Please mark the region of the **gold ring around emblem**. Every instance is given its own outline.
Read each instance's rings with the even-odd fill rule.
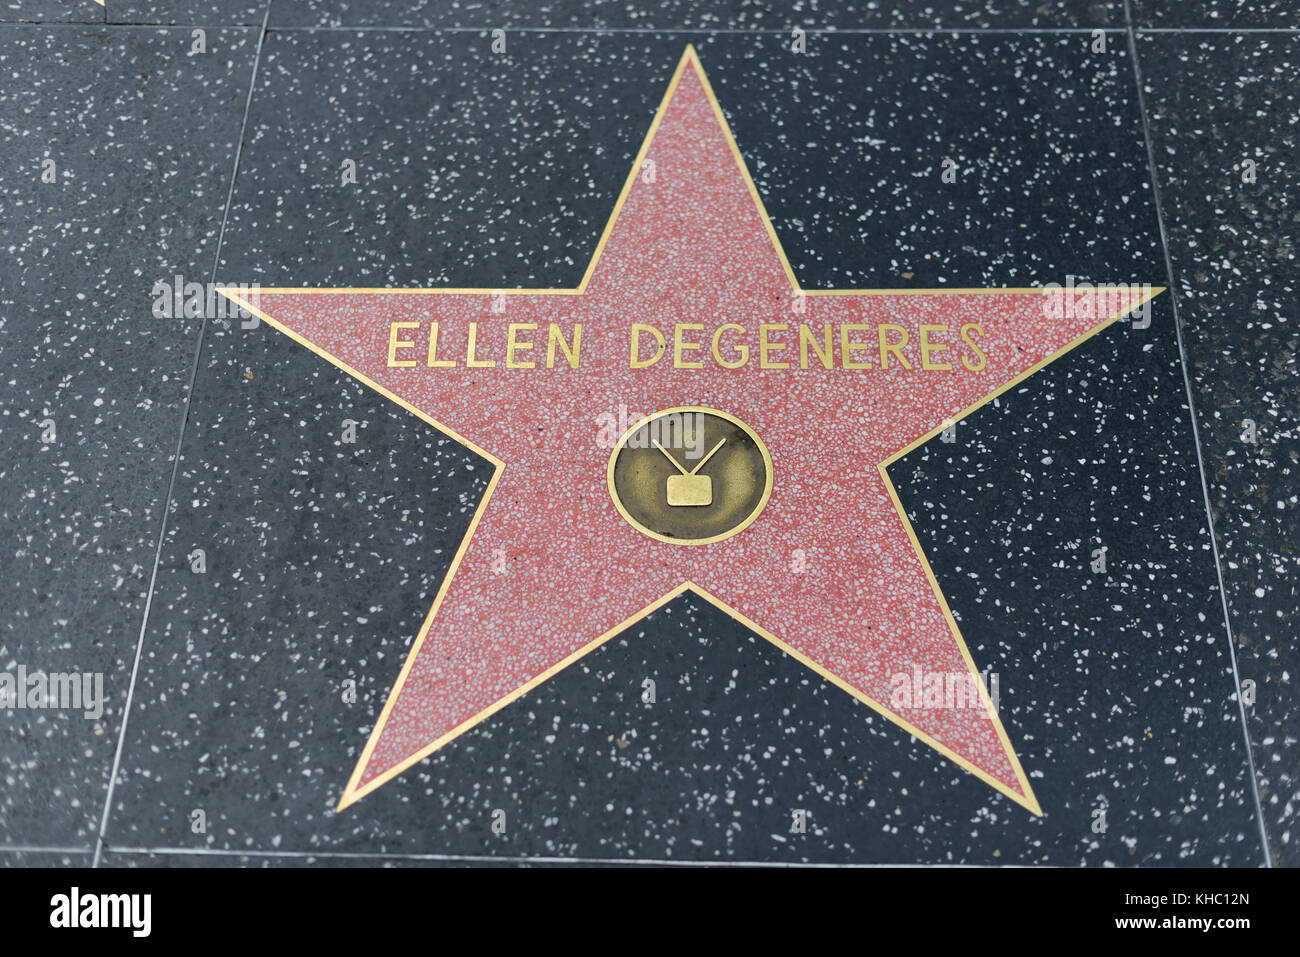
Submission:
[[[607,469],[608,489],[617,510],[630,525],[655,540],[676,544],[699,545],[722,541],[739,533],[755,521],[768,502],[773,488],[773,464],[768,450],[755,431],[733,415],[708,407],[682,406],[657,411],[633,424],[619,439],[611,454]]]

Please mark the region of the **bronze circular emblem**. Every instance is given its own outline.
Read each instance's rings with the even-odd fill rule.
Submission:
[[[773,483],[772,460],[762,440],[744,423],[727,413],[703,407],[676,407],[657,412],[637,422],[620,438],[611,455],[607,471],[609,492],[620,513],[631,525],[652,538],[669,543],[696,545],[722,541],[740,532],[758,517],[771,495]]]

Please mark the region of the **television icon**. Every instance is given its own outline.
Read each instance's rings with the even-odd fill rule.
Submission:
[[[712,481],[709,476],[692,473],[669,476],[667,480],[667,501],[670,506],[709,506],[712,502]]]

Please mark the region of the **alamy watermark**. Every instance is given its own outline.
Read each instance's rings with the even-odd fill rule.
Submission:
[[[1067,284],[1051,283],[1042,287],[1044,298],[1044,316],[1049,319],[1070,318],[1092,318],[1103,320],[1124,313],[1129,315],[1133,329],[1145,329],[1150,327],[1152,288],[1149,283],[1127,284],[1076,282],[1074,275],[1067,275]]]
[[[647,428],[638,430],[627,438],[626,448],[648,448],[657,443],[664,448],[683,449],[685,459],[692,460],[700,458],[705,452],[705,444],[703,412],[663,412],[650,421]],[[594,417],[597,428],[596,444],[599,448],[614,449],[630,428],[645,417],[629,412],[625,404],[620,403],[618,412],[601,412]]]
[[[53,895],[50,900],[51,911],[49,921],[51,927],[59,929],[95,928],[102,929],[129,929],[133,937],[143,938],[151,935],[152,894],[130,893],[115,894],[107,893],[83,893],[79,887],[73,885],[68,893]]]
[[[924,671],[917,665],[909,672],[898,672],[891,676],[890,707],[897,710],[936,709],[971,709],[989,712],[985,707],[981,689],[987,693],[991,708],[991,716],[998,713],[1000,675],[994,672],[976,674],[970,671]]]
[[[48,673],[39,671],[29,672],[25,665],[18,665],[16,673],[0,672],[0,710],[80,710],[88,720],[98,720],[103,714],[105,701],[103,673]]]
[[[239,318],[243,329],[254,329],[261,320],[242,304],[246,303],[257,310],[260,297],[260,284],[233,284],[187,282],[182,274],[176,274],[172,280],[160,280],[154,284],[151,294],[153,298],[152,313],[155,318],[201,318],[225,320]],[[239,303],[220,293],[225,289],[240,298]]]

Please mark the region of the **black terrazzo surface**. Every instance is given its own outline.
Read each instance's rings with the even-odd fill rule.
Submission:
[[[986,0],[907,4],[852,0],[843,3],[826,0],[666,0],[641,5],[620,0],[545,0],[535,3],[518,3],[511,0],[477,0],[453,5],[430,0],[397,3],[392,0],[307,0],[272,6],[272,25],[329,27],[346,26],[387,26],[582,29],[601,28],[651,30],[694,29],[787,30],[797,25],[809,30],[907,28],[1030,28],[1123,25],[1123,9],[1120,0]]]
[[[1047,813],[1036,819],[700,600],[683,596],[339,815],[332,809],[488,479],[487,465],[272,329],[208,321],[187,422],[185,400],[199,323],[152,319],[150,287],[176,270],[206,280],[227,211],[218,278],[288,285],[566,285],[579,278],[683,45],[695,43],[800,280],[815,286],[1029,285],[1074,276],[1165,284],[1165,262],[1122,3],[868,5],[674,5],[464,4],[391,11],[387,4],[272,4],[231,204],[224,209],[260,31],[264,8],[243,1],[111,6],[108,21],[185,24],[174,29],[0,25],[0,135],[13,161],[1,167],[0,249],[20,263],[1,283],[0,521],[22,532],[0,569],[14,584],[0,620],[0,659],[105,672],[111,706],[98,724],[57,712],[1,712],[0,862],[12,866],[80,864],[95,845],[178,435],[185,435],[102,855],[104,866],[387,864],[564,859],[1259,865],[1265,861],[1256,790],[1275,863],[1295,864],[1294,515],[1294,209],[1295,40],[1289,35],[1138,35],[1137,45],[1175,277],[1145,331],[1118,324],[964,421],[956,444],[931,443],[892,467],[893,478],[979,666],[999,673],[1003,720]],[[1259,682],[1259,699],[1243,730],[1174,324],[1177,294],[1241,673]],[[806,57],[788,55],[787,25],[997,29],[989,34],[811,34]],[[1137,25],[1195,25],[1208,6],[1134,3]],[[56,197],[37,174],[50,143],[78,158]],[[1244,197],[1228,175],[1239,142],[1256,152],[1262,181]],[[344,30],[348,26],[486,27],[512,27],[504,59],[477,30]],[[52,451],[38,443],[48,393],[62,438]],[[1258,447],[1233,440],[1245,407],[1262,423]],[[1114,26],[1100,55],[1090,34],[1015,30]],[[664,34],[663,27],[717,26],[772,33]],[[189,58],[190,26],[204,26],[211,54]],[[963,170],[956,184],[940,184],[936,167],[950,154]],[[342,159],[358,160],[359,184],[339,185]],[[1095,545],[1108,546],[1108,574],[1087,568]],[[345,418],[360,423],[356,446],[338,441]],[[789,833],[794,809],[808,811],[809,833]],[[640,701],[643,678],[657,680],[657,704]],[[495,809],[508,812],[504,836],[488,829]],[[193,548],[206,550],[207,572],[190,570]],[[1095,809],[1106,808],[1110,830],[1093,833]]]
[[[185,57],[184,36],[174,31],[0,26],[0,191],[0,247],[6,259],[0,296],[0,531],[0,574],[7,598],[0,607],[0,666],[7,671],[101,672],[108,704],[98,721],[79,712],[0,709],[0,845],[73,846],[93,842],[98,829],[151,572],[168,479],[194,359],[199,321],[152,317],[152,283],[179,273],[206,281],[212,269],[257,36],[249,31],[212,31],[222,51],[199,61]],[[54,160],[55,182],[41,181],[46,159]],[[55,442],[42,442],[46,421],[53,421]],[[204,113],[193,112],[196,99],[210,104]]]
[[[1182,323],[1191,371],[1232,628],[1239,649],[1241,676],[1257,683],[1256,702],[1248,715],[1261,796],[1273,851],[1281,863],[1300,864],[1295,822],[1300,796],[1300,729],[1296,705],[1300,663],[1296,616],[1300,601],[1300,319],[1296,298],[1300,287],[1300,173],[1300,34],[1164,36],[1143,37],[1140,50]],[[1256,162],[1255,183],[1243,182],[1246,159]],[[1256,423],[1256,442],[1244,441],[1246,419]]]
[[[0,22],[103,23],[105,19],[105,8],[91,0],[0,0]]]
[[[23,849],[6,849],[0,856],[0,867],[20,868],[27,867],[53,868],[58,867],[87,867],[93,864],[93,855],[89,852],[32,851]]]
[[[1045,809],[1044,829],[1053,828],[1040,861],[1097,864],[1253,864],[1261,862],[1256,812],[1210,545],[1168,296],[1157,299],[1148,331],[1115,325],[959,424],[957,443],[932,442],[893,466],[900,494],[978,664],[1001,675],[1001,712]],[[1106,807],[1111,829],[1104,837],[1075,831],[1097,807]],[[1091,569],[1094,548],[1107,548],[1105,574]]]
[[[151,3],[146,0],[116,0],[107,4],[107,23],[201,25],[215,24],[226,25],[262,25],[267,5],[265,0],[260,3],[255,0],[169,0],[163,3]]]
[[[223,275],[266,285],[552,285],[578,282],[684,45],[694,41],[797,273],[810,287],[1030,285],[1076,275],[1123,282],[1159,280],[1164,267],[1157,237],[1118,246],[1119,239],[1152,228],[1141,121],[1132,97],[1132,67],[1119,34],[1105,54],[1091,54],[1087,35],[1052,37],[874,35],[825,38],[817,52],[793,64],[779,37],[529,34],[503,60],[474,35],[437,33],[273,32],[268,39],[222,265]],[[348,158],[358,163],[358,185],[342,188],[340,170]],[[942,183],[938,167],[949,157],[960,166],[957,184]],[[853,77],[872,76],[870,88]]]
[[[100,867],[116,869],[152,869],[208,867],[277,869],[288,868],[359,868],[372,869],[419,868],[435,866],[503,866],[510,863],[495,858],[469,862],[462,858],[449,858],[437,855],[407,856],[332,855],[226,854],[219,855],[169,852],[163,853],[138,851],[122,852],[106,851],[101,858]],[[564,861],[544,862],[546,866],[577,866]],[[515,863],[517,867],[531,866],[535,863],[530,861]]]
[[[1130,0],[1132,21],[1137,27],[1149,27],[1167,30],[1192,28],[1211,29],[1253,29],[1276,28],[1293,29],[1300,28],[1300,7],[1291,0]]]

